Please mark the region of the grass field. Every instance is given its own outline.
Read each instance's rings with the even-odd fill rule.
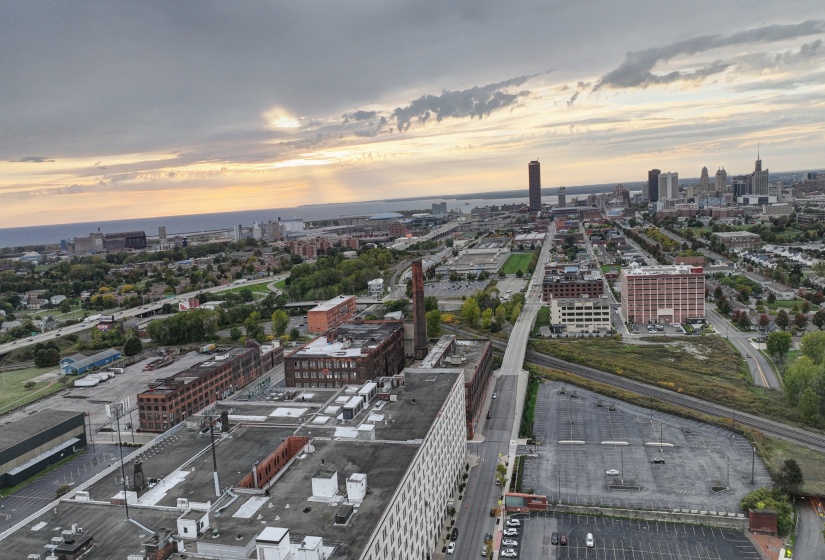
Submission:
[[[275,283],[275,287],[282,290],[285,289],[286,289],[286,278]]]
[[[519,270],[526,274],[532,257],[532,253],[517,253],[511,254],[501,269],[507,274],[514,274]]]
[[[550,317],[550,312],[549,307],[544,306],[539,309],[535,322],[535,325],[531,336],[539,336],[540,327],[545,326],[550,326],[551,322]]]
[[[797,410],[788,407],[781,393],[753,386],[744,359],[730,348],[724,339],[713,336],[672,338],[667,342],[644,344],[627,344],[612,338],[581,339],[570,341],[563,339],[531,341],[530,348],[558,358],[667,388],[671,390],[759,415],[801,425]]]
[[[24,385],[28,381],[45,373],[56,370],[55,366],[46,368],[33,368],[0,373],[0,414],[32,401],[65,388],[65,377],[61,376],[45,381],[40,381],[31,389],[26,389]],[[62,384],[60,379],[64,380]]]
[[[217,294],[230,293],[237,293],[243,291],[244,289],[248,289],[254,293],[270,293],[266,285],[272,281],[269,279],[266,280],[249,282],[233,286],[215,293]]]
[[[763,302],[766,308],[767,308],[771,311],[776,311],[779,309],[784,309],[788,310],[794,307],[794,305],[798,306],[800,310],[803,304],[802,300],[798,299],[792,300],[777,300],[773,303],[768,303],[766,300]]]

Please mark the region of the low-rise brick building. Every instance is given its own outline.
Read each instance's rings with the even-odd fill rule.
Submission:
[[[140,427],[142,431],[159,433],[167,430],[209,405],[232,394],[259,377],[269,369],[263,367],[262,356],[259,344],[254,342],[243,348],[232,348],[224,353],[213,355],[206,360],[176,374],[150,383],[148,389],[137,395]],[[277,359],[277,352],[266,354],[266,359],[269,364],[274,364]]]
[[[342,295],[324,302],[309,310],[307,314],[308,332],[313,333],[323,333],[335,328],[355,317],[357,310],[355,296],[348,296]]]
[[[403,323],[398,321],[367,321],[360,323],[347,323],[328,331],[325,335],[305,344],[285,357],[285,373],[286,385],[292,387],[339,387],[350,384],[361,384],[382,376],[393,376],[403,370],[404,358]]]

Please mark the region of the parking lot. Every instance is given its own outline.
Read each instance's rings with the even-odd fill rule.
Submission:
[[[526,448],[522,490],[548,496],[549,500],[572,504],[640,508],[710,515],[738,515],[740,499],[753,489],[772,484],[771,479],[748,441],[729,430],[649,410],[558,383],[540,384],[536,408],[534,431],[541,445]]]
[[[542,514],[522,520],[519,558],[536,558],[565,559],[570,558],[618,560],[757,560],[760,556],[745,535],[738,531],[693,525],[564,514]],[[566,536],[568,545],[564,546],[551,544],[553,532]],[[589,532],[593,535],[593,548],[586,547],[586,537]]]
[[[483,290],[489,282],[489,279],[480,281],[455,281],[457,282],[444,281],[429,283],[425,283],[425,296],[435,296],[439,298],[460,298],[464,296],[468,297],[478,290]]]

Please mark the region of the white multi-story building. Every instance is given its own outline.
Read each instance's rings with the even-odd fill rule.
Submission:
[[[564,325],[566,331],[574,333],[599,330],[606,331],[612,328],[611,306],[607,297],[582,297],[578,298],[549,298],[550,317],[551,323],[554,327]]]
[[[659,185],[659,189],[658,200],[672,200],[678,198],[678,173],[672,172],[660,173],[658,177]]]
[[[370,297],[381,298],[384,294],[384,280],[381,278],[378,278],[368,281],[368,294]]]

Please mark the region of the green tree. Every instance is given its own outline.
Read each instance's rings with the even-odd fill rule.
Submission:
[[[775,294],[771,292],[771,293],[768,294],[767,298],[767,302],[770,304],[772,304],[776,302],[776,298]]]
[[[790,349],[792,341],[791,333],[784,331],[776,331],[769,334],[767,338],[767,350],[770,355],[781,364],[783,361],[785,356]]]
[[[425,307],[425,311],[427,312],[438,309],[438,298],[435,296],[425,296],[424,301]]]
[[[785,460],[776,478],[777,485],[786,492],[791,493],[798,493],[804,482],[804,476],[798,463],[795,459],[791,458]]]
[[[128,356],[134,356],[142,351],[142,342],[138,337],[134,336],[130,336],[124,343],[124,354]]]
[[[284,335],[288,326],[289,322],[289,317],[285,311],[281,309],[277,309],[279,310],[274,311],[271,317],[272,324],[275,335],[280,337]]]
[[[495,312],[495,322],[502,326],[506,322],[507,318],[507,308],[502,303],[496,307]]]
[[[513,306],[510,316],[510,322],[514,324],[519,316],[522,310],[522,304],[520,303],[515,303]]]
[[[803,313],[798,313],[794,319],[794,325],[797,329],[802,330],[806,328],[808,321],[808,316]]]
[[[801,395],[799,407],[800,414],[804,422],[811,424],[816,424],[819,419],[819,410],[821,399],[819,395],[809,386]]]
[[[264,330],[261,321],[261,316],[258,311],[254,311],[245,319],[243,324],[246,331],[247,337],[257,339],[263,336]]]
[[[63,300],[59,305],[59,309],[61,313],[69,313],[71,310],[71,306],[68,300]]]
[[[486,330],[488,330],[493,320],[493,309],[487,308],[482,312],[481,319],[481,327]]]
[[[441,321],[441,314],[438,308],[427,312],[425,316],[426,317],[427,333],[428,337],[436,338],[441,336],[442,332]]]
[[[825,332],[813,332],[803,335],[800,346],[802,353],[810,358],[814,364],[818,366],[825,363]]]
[[[825,309],[820,309],[814,313],[812,321],[817,328],[822,329],[825,327]]]
[[[780,536],[788,535],[793,525],[793,509],[788,496],[778,488],[760,488],[746,495],[740,502],[740,508],[746,512],[751,509],[772,509],[776,511],[778,515],[778,524],[777,529]]]
[[[524,276],[524,272],[519,268],[516,272],[516,276],[517,278],[521,278]]]
[[[469,326],[474,327],[477,325],[481,315],[480,309],[475,298],[471,297],[464,302],[462,309],[462,318]]]
[[[290,331],[289,335],[291,340],[297,340],[300,336],[300,332],[297,328],[293,327]]]
[[[39,368],[55,366],[59,364],[60,358],[59,351],[54,348],[42,348],[36,352],[34,359],[35,366]]]
[[[242,336],[242,332],[239,328],[235,327],[232,327],[229,332],[229,334],[230,340],[234,341],[238,341],[241,337]]]
[[[790,318],[786,310],[782,309],[777,313],[774,323],[779,327],[784,330],[786,330],[790,324]],[[770,303],[770,296],[769,301]]]
[[[817,376],[819,369],[808,356],[803,355],[788,367],[783,376],[783,385],[787,401],[794,406],[799,403],[801,396],[805,389],[809,387]]]

